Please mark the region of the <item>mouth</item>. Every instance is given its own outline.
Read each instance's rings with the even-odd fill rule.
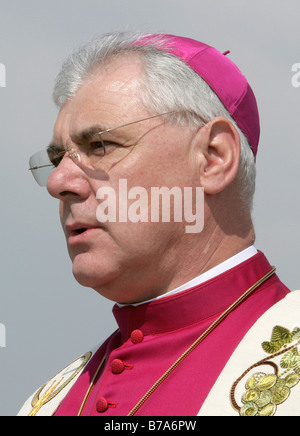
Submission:
[[[72,232],[73,234],[77,234],[79,235],[87,231],[87,228],[81,228],[77,229]]]
[[[82,242],[83,242],[89,238],[91,238],[96,235],[94,233],[100,229],[100,226],[87,225],[81,224],[76,224],[72,225],[67,225],[66,228],[66,235],[68,243],[72,245],[72,244],[76,244]]]

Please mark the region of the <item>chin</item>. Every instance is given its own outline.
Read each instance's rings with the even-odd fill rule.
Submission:
[[[83,269],[81,268],[79,269],[73,266],[73,274],[77,282],[81,285],[85,287],[96,288],[100,287],[109,281],[108,274],[103,273],[100,271],[90,271],[87,269]]]
[[[79,284],[85,287],[91,288],[95,290],[100,294],[110,299],[112,299],[106,295],[105,289],[111,287],[113,288],[118,276],[117,271],[102,264],[96,265],[91,265],[84,262],[80,262],[78,258],[73,261],[73,266],[72,271],[74,277]]]
[[[73,268],[73,274],[77,282],[84,287],[90,288],[96,291],[100,295],[109,300],[113,302],[118,303],[130,304],[131,299],[130,298],[126,291],[127,287],[124,288],[122,280],[117,274],[110,273],[106,273],[99,274],[99,270],[97,274],[93,273],[88,273],[88,271],[79,271]],[[127,294],[126,298],[123,297]]]

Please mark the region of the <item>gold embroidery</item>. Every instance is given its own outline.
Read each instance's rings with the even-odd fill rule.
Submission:
[[[41,407],[48,402],[48,400],[49,396],[53,393],[63,380],[63,379],[58,382],[54,381],[53,381],[50,386],[43,395],[39,398],[35,404],[35,405],[31,411],[28,415],[29,416],[36,416],[37,412],[41,409]]]
[[[58,374],[52,379],[40,388],[36,393],[33,398],[31,403],[32,409],[28,416],[35,416],[41,408],[55,397],[76,377],[85,366],[88,362],[92,355],[92,353],[88,352],[76,359],[72,364],[65,368]],[[66,370],[72,374],[66,379],[62,375],[59,381],[60,374],[64,373]],[[68,371],[70,367],[78,362],[78,365],[80,360],[82,361],[78,367],[72,371]],[[51,385],[48,387],[49,383]]]
[[[286,401],[291,393],[291,389],[295,387],[300,381],[300,354],[298,347],[300,344],[300,328],[295,328],[292,332],[285,328],[280,326],[274,326],[270,342],[263,342],[262,347],[265,352],[270,355],[248,368],[236,381],[232,387],[230,395],[232,406],[242,416],[275,416],[278,406]],[[236,401],[235,397],[237,386],[248,373],[252,373],[245,383],[246,390],[241,397],[241,407]],[[258,367],[266,367],[271,366],[275,373],[257,372],[251,372]]]

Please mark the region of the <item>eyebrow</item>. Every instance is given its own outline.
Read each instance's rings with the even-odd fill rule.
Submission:
[[[78,132],[71,135],[72,136],[72,140],[79,143],[82,142],[86,142],[90,140],[96,135],[100,133],[102,131],[108,129],[104,127],[99,125],[93,125],[93,126],[86,128]]]
[[[124,139],[122,135],[114,132],[115,128],[117,131],[118,127],[109,128],[97,124],[90,127],[86,128],[71,135],[72,141],[79,144],[82,143],[87,143],[97,135],[99,134],[114,131],[111,133],[120,139],[122,138]],[[66,148],[61,141],[53,139],[47,147],[47,151],[53,149],[57,151],[62,151]]]
[[[61,143],[55,142],[54,140],[47,146],[47,150],[48,152],[52,150],[53,152],[53,150],[58,152],[61,151],[65,150],[65,148]]]
[[[72,141],[73,141],[80,144],[81,143],[88,142],[92,139],[97,135],[106,133],[110,133],[115,137],[121,139],[119,140],[124,139],[124,135],[122,131],[120,133],[119,129],[124,126],[123,125],[119,126],[116,126],[108,128],[107,126],[99,125],[97,124],[84,129],[78,132],[71,135],[70,134]]]

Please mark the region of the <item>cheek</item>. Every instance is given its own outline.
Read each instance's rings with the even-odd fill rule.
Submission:
[[[147,191],[152,187],[158,187],[167,186],[171,187],[180,185],[184,180],[191,172],[188,162],[183,164],[184,161],[182,157],[177,157],[173,150],[159,150],[155,153],[154,150],[147,151],[141,155],[139,153],[131,154],[127,161],[123,161],[122,164],[113,169],[117,171],[110,171],[110,182],[112,187],[113,185],[117,191],[118,187],[118,183],[120,179],[126,179],[128,187],[128,189],[136,187],[144,187]]]
[[[61,201],[59,203],[59,211],[60,221],[63,226],[64,220],[65,222],[66,210],[65,203]]]

